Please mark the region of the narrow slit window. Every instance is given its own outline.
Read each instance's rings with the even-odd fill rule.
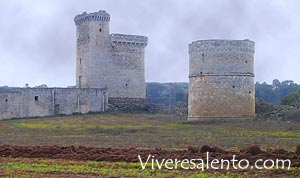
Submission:
[[[40,100],[39,99],[38,96],[35,96],[34,99],[36,101]]]
[[[81,88],[82,82],[82,76],[79,76],[78,81],[79,88]]]

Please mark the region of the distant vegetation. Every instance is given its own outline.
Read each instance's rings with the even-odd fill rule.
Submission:
[[[187,102],[188,90],[188,82],[172,83],[156,83],[152,82],[147,84],[147,97],[148,103],[153,104],[161,104],[169,106],[174,106],[178,102]],[[296,84],[293,80],[286,80],[281,82],[277,79],[274,79],[271,85],[264,82],[262,83],[256,82],[255,86],[256,92],[256,97],[261,99],[269,103],[277,105],[284,104],[289,104],[290,100],[294,101],[293,97],[300,95],[300,94],[295,94],[285,99],[284,98],[290,94],[294,92],[298,93],[300,90],[300,85]]]
[[[283,98],[281,104],[286,105],[293,105],[300,102],[300,93],[298,92],[293,92]]]
[[[150,104],[159,104],[169,106],[175,106],[177,102],[187,102],[188,84],[187,82],[166,83],[160,83],[152,82],[146,84],[147,90],[147,102]]]
[[[255,86],[256,90],[256,97],[261,99],[265,101],[276,105],[283,104],[289,104],[288,101],[290,97],[284,100],[284,97],[288,96],[291,93],[300,91],[300,85],[296,84],[295,82],[291,80],[287,80],[280,82],[280,81],[276,79],[274,80],[273,80],[272,84],[268,84],[264,82],[260,84],[259,82],[256,82]]]

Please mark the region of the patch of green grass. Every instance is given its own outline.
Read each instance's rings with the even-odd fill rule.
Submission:
[[[49,174],[54,173],[57,175],[72,172],[72,174],[85,175],[93,175],[113,177],[118,177],[122,176],[129,177],[174,177],[179,175],[184,172],[181,170],[168,170],[164,169],[162,170],[154,169],[156,170],[148,169],[142,170],[142,169],[139,163],[115,162],[105,162],[85,161],[87,162],[60,160],[56,160],[38,159],[33,162],[29,159],[23,158],[21,159],[13,160],[9,160],[5,162],[0,163],[0,169],[4,171],[11,172],[36,173],[38,174],[45,173]],[[195,173],[191,172],[187,174],[191,176]]]
[[[148,133],[154,133],[156,132],[156,128],[154,127],[136,126],[125,126],[109,127],[111,128],[97,126],[96,127],[85,129],[89,132],[94,133],[103,133],[115,135],[119,135],[127,133],[135,133],[139,132]]]
[[[180,149],[185,148],[190,145],[192,146],[213,145],[225,148],[241,148],[253,144],[259,144],[264,148],[275,145],[288,150],[293,150],[300,142],[300,123],[294,123],[242,120],[214,120],[203,122],[186,122],[186,118],[180,118],[166,115],[144,114],[90,114],[88,115],[81,115],[43,118],[19,119],[0,121],[0,142],[3,144],[44,145],[49,145],[53,144],[62,145],[80,145],[102,147],[125,147],[134,146],[144,148],[152,148],[159,147],[171,149]]]
[[[249,177],[247,173],[234,173],[230,171],[212,171],[190,170],[178,169],[174,170],[162,169],[152,169],[150,164],[147,165],[146,169],[142,170],[140,163],[116,162],[107,162],[85,161],[60,160],[50,159],[40,159],[18,158],[0,158],[0,170],[5,172],[9,175],[15,177],[21,176],[24,177],[32,177],[33,175],[36,177],[42,177],[48,175],[45,177],[60,177],[66,175],[72,174],[72,176],[76,175],[80,176],[81,175],[87,177],[93,176],[98,177],[152,177],[159,178],[170,177],[207,178],[215,177],[226,178],[238,177],[239,178],[245,178]]]

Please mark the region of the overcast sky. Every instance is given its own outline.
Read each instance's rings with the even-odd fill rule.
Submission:
[[[84,11],[91,12],[103,9],[110,13],[111,17],[110,26],[111,33],[119,33],[145,35],[149,38],[145,59],[146,81],[167,82],[188,81],[188,44],[194,41],[202,39],[250,39],[256,43],[255,66],[256,81],[265,81],[269,83],[276,78],[282,81],[288,79],[300,83],[300,1],[296,0],[159,0],[40,0],[0,0],[0,86],[6,85],[11,86],[24,86],[27,82],[31,86],[43,84],[62,87],[75,85],[75,26],[73,20],[74,16]]]

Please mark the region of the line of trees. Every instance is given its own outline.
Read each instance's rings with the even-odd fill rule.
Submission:
[[[281,82],[277,79],[274,79],[271,85],[264,82],[262,83],[256,82],[255,86],[256,92],[256,97],[261,99],[269,103],[277,105],[283,104],[287,105],[296,100],[299,94],[299,101],[300,99],[300,85],[296,84],[293,80],[285,80]],[[151,82],[147,84],[147,97],[148,103],[153,104],[161,104],[174,106],[178,102],[187,102],[188,83],[184,82],[166,83],[159,83]]]
[[[274,79],[272,83],[273,84],[268,84],[265,82],[262,83],[256,82],[255,86],[256,92],[256,97],[262,99],[267,102],[277,105],[283,104],[287,104],[284,100],[285,97],[292,93],[298,93],[300,90],[300,85],[296,84],[294,81],[290,80],[285,80],[281,82],[277,79]]]

